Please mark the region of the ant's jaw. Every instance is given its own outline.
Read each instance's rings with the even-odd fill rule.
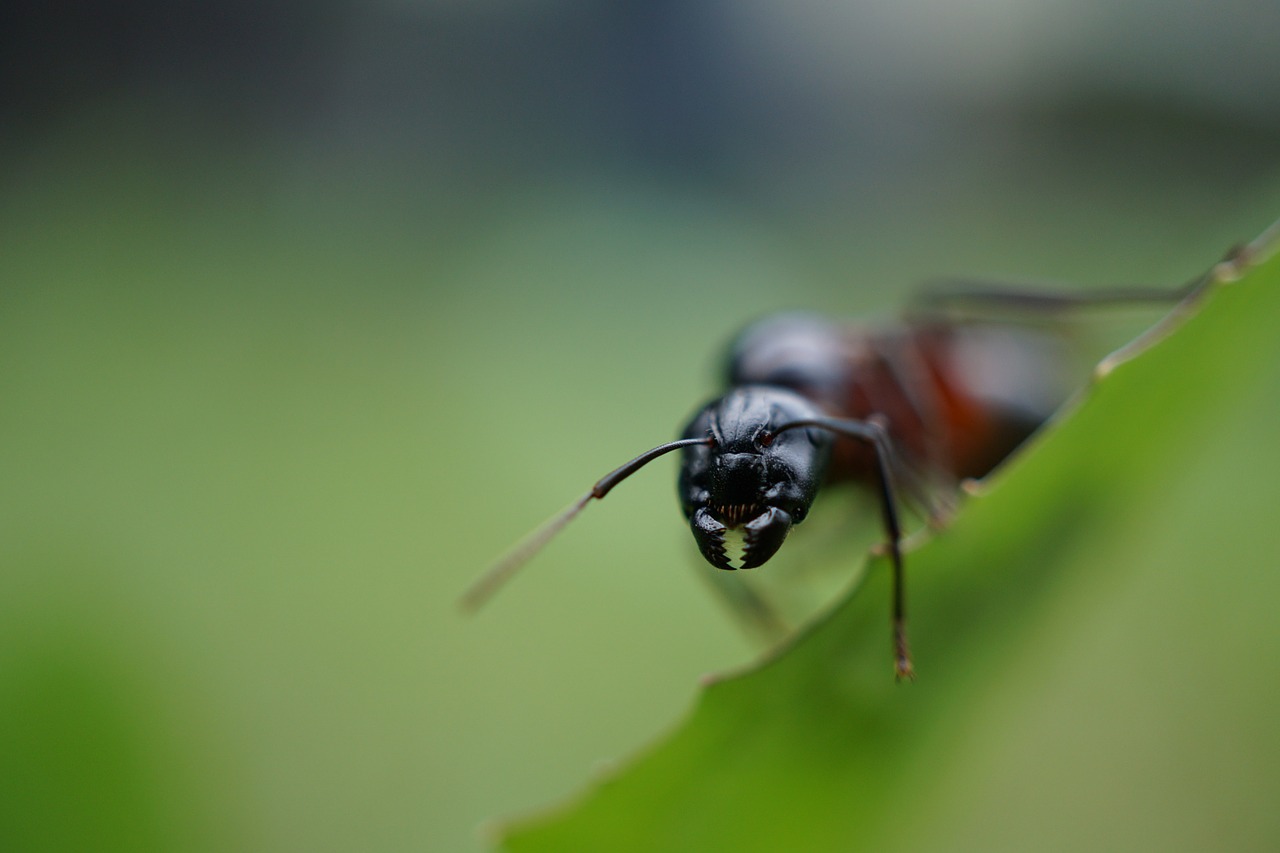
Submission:
[[[705,559],[716,568],[727,570],[735,568],[730,562],[725,551],[725,535],[728,527],[713,516],[705,505],[697,508],[690,517],[691,528],[700,551]]]
[[[745,524],[740,521],[746,514],[736,507],[730,512],[714,512],[704,505],[696,509],[690,519],[695,539],[703,556],[712,565],[723,570],[750,569],[762,565],[778,551],[792,524],[791,515],[776,507],[770,507],[761,512],[756,512]],[[721,517],[735,523],[726,526]]]
[[[788,513],[776,507],[770,507],[744,526],[746,545],[741,568],[748,569],[757,567],[768,561],[779,549],[784,541],[792,525],[792,518]]]

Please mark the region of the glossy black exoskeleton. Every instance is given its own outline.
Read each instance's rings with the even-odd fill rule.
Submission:
[[[710,441],[685,447],[678,485],[682,506],[704,559],[719,569],[756,568],[779,550],[792,525],[804,521],[824,479],[833,437],[822,429],[795,429],[779,432],[779,428],[792,422],[820,417],[822,413],[800,395],[779,387],[750,385],[736,388],[698,412],[683,431],[685,440],[708,436]],[[741,555],[726,553],[726,536],[741,531]]]

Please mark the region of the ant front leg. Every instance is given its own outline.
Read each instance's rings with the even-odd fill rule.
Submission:
[[[896,455],[883,418],[877,414],[865,420],[823,418],[803,419],[789,422],[776,429],[774,433],[794,428],[809,427],[824,429],[838,435],[854,438],[870,444],[875,451],[878,493],[882,512],[882,522],[891,563],[893,592],[892,613],[896,675],[899,680],[915,678],[907,634],[905,572],[902,551],[902,532],[898,508],[899,503],[894,482],[894,460]]]
[[[869,428],[869,437],[876,451],[877,468],[882,517],[893,573],[893,609],[892,613],[895,649],[895,671],[898,679],[914,679],[914,674],[908,640],[906,624],[905,577],[902,553],[902,533],[898,510],[898,505],[890,461],[892,457],[892,445],[882,417],[873,415],[866,423]]]

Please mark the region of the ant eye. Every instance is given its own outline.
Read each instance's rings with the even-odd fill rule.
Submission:
[[[774,442],[776,435],[775,433],[767,431],[763,431],[756,436],[756,442],[760,447],[765,448],[769,447]]]

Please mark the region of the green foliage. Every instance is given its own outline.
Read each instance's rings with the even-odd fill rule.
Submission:
[[[1280,262],[1272,261],[1233,284],[1218,285],[1181,329],[1094,384],[1076,407],[994,478],[988,491],[967,501],[954,525],[908,558],[911,613],[918,681],[902,685],[892,682],[886,565],[873,563],[866,582],[774,659],[709,685],[682,726],[565,810],[517,823],[504,837],[508,851],[633,850],[895,850],[1274,849],[1280,842],[1280,732],[1272,714],[1280,695],[1280,624],[1273,612],[1280,595],[1276,429],[1280,413]]]

